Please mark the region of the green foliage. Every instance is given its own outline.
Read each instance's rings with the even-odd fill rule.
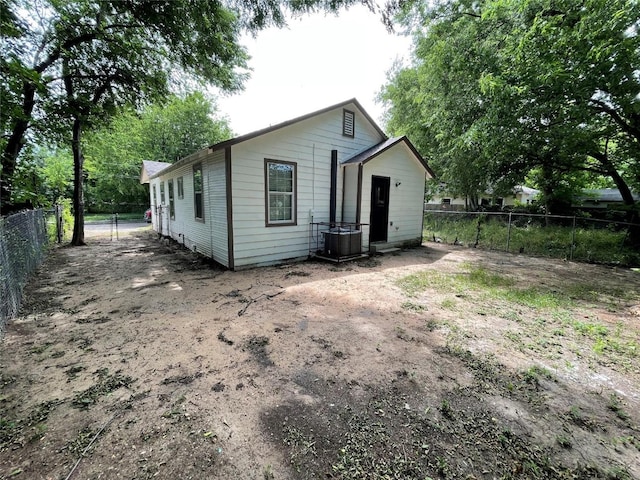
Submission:
[[[83,131],[103,125],[124,105],[139,107],[166,98],[172,88],[193,89],[194,84],[216,86],[226,91],[240,90],[246,77],[248,54],[240,42],[242,31],[254,33],[268,25],[284,25],[284,11],[300,13],[316,9],[336,11],[357,1],[294,0],[285,2],[238,1],[216,2],[205,0],[157,0],[153,2],[80,0],[57,1],[2,0],[0,23],[3,29],[3,47],[0,51],[0,114],[2,159],[0,207],[5,208],[13,199],[12,191],[15,167],[25,144],[29,141],[45,139],[72,149],[77,173],[74,186],[75,212],[81,221],[82,161],[81,142]],[[83,242],[80,230],[74,233],[74,244]],[[19,17],[37,18],[37,21],[20,22]]]
[[[164,105],[155,104],[146,109],[140,117],[140,126],[142,141],[142,147],[149,152],[147,157],[157,161],[163,161],[172,163],[200,149],[231,137],[232,133],[226,120],[217,114],[215,103],[208,99],[200,92],[193,92],[182,98],[173,95]]]
[[[64,149],[58,149],[34,148],[28,145],[18,161],[14,175],[14,200],[18,203],[28,203],[36,207],[51,207],[59,198],[72,196],[73,171],[73,159],[70,152]]]
[[[68,198],[58,198],[55,203],[61,206],[62,226],[62,241],[70,240],[74,225],[74,217],[71,206],[73,202]],[[54,214],[47,215],[47,234],[50,244],[56,243],[57,239],[57,235],[56,218]]]
[[[86,136],[85,145],[86,169],[88,174],[87,201],[90,210],[96,212],[109,212],[140,211],[149,202],[148,187],[139,183],[142,160],[151,160],[173,162],[202,148],[230,137],[231,132],[225,119],[220,119],[214,104],[198,91],[183,97],[171,96],[166,103],[150,105],[139,113],[129,110],[117,115],[109,125],[91,132]]]
[[[549,214],[563,207],[570,192],[606,177],[619,188],[627,205],[635,204],[628,187],[640,188],[640,125],[638,121],[637,93],[640,89],[637,67],[640,62],[640,37],[636,20],[640,17],[640,3],[633,0],[572,0],[559,4],[546,0],[484,0],[477,2],[453,0],[444,2],[405,2],[402,23],[414,33],[415,44],[413,65],[393,71],[381,95],[388,108],[388,128],[395,134],[407,133],[454,195],[473,197],[490,185],[499,188],[520,184],[534,169]]]

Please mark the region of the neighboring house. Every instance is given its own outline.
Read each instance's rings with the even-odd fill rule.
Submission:
[[[231,269],[272,264],[316,255],[332,257],[351,256],[372,250],[420,243],[422,238],[422,207],[425,179],[434,175],[425,161],[406,137],[388,138],[356,100],[347,101],[274,126],[216,144],[195,153],[149,176],[151,202],[154,212],[153,229]]]
[[[160,171],[170,166],[172,164],[167,162],[152,161],[144,160],[141,172],[140,179],[140,183],[143,184],[149,183],[151,177]]]
[[[496,197],[490,190],[479,196],[478,202],[480,206],[488,206],[509,207],[517,205],[528,205],[534,202],[540,191],[529,187],[518,185],[513,188],[512,194],[504,197]],[[441,185],[441,192],[432,196],[430,200],[424,204],[425,210],[465,210],[468,204],[464,198],[454,197],[446,194],[446,185]]]
[[[586,189],[582,191],[582,195],[578,196],[573,202],[573,206],[578,208],[585,209],[604,210],[623,206],[624,202],[618,189],[612,188],[614,189]],[[633,193],[633,197],[635,201],[640,201],[640,195]]]

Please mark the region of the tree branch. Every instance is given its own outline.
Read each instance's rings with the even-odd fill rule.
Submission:
[[[634,126],[630,124],[614,109],[608,106],[605,102],[598,100],[593,99],[591,100],[595,105],[594,109],[600,112],[605,113],[611,117],[615,123],[619,125],[623,131],[631,135],[634,139],[640,143],[640,128]]]

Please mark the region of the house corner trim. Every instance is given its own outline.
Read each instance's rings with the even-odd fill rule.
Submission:
[[[228,243],[227,247],[228,251],[228,267],[231,271],[235,269],[234,260],[234,249],[233,226],[232,178],[231,147],[229,146],[225,148],[225,171],[226,193],[227,221],[227,231]]]

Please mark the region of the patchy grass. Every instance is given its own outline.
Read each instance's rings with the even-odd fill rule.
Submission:
[[[632,478],[624,465],[567,464],[563,460],[562,452],[573,448],[573,438],[567,433],[557,432],[554,445],[542,446],[531,442],[531,438],[501,413],[500,409],[482,399],[486,394],[520,401],[524,411],[535,411],[543,405],[546,394],[540,379],[553,381],[553,376],[545,367],[534,366],[514,377],[501,364],[491,357],[478,356],[460,348],[444,348],[434,353],[442,360],[448,358],[464,365],[476,380],[466,387],[454,386],[435,399],[426,397],[419,384],[409,378],[407,372],[399,374],[391,390],[387,391],[368,386],[366,397],[356,400],[344,392],[344,386],[331,380],[318,379],[318,391],[324,392],[324,397],[340,399],[339,403],[326,407],[295,402],[274,407],[264,413],[263,420],[276,441],[281,442],[298,479],[339,478],[344,480],[383,479],[476,478],[475,473],[482,471],[490,472],[493,477],[505,479],[594,478]],[[618,437],[618,441],[633,447],[635,439]],[[583,419],[582,413],[577,409],[568,414]],[[564,417],[559,416],[555,421],[561,425]],[[501,452],[497,456],[486,452]],[[545,415],[556,415],[549,410]]]
[[[571,282],[552,287],[539,285],[522,287],[509,275],[493,272],[487,267],[464,262],[457,270],[449,273],[428,270],[403,277],[395,282],[409,299],[401,305],[405,310],[420,304],[416,299],[424,292],[431,290],[448,296],[439,302],[441,309],[464,312],[472,305],[475,313],[482,316],[496,316],[513,322],[518,328],[501,333],[520,351],[535,351],[550,359],[560,359],[562,348],[556,339],[572,334],[586,337],[590,342],[590,350],[595,356],[594,361],[612,363],[624,369],[632,369],[631,360],[639,356],[640,346],[636,338],[617,324],[614,328],[598,320],[576,315],[578,307],[601,308],[609,312],[619,311],[625,304],[639,298],[636,290],[604,285],[600,288],[589,279]],[[452,328],[449,335],[460,336],[461,332]]]
[[[421,312],[427,310],[427,307],[421,304],[415,303],[410,301],[406,301],[401,304],[401,308],[404,310],[416,312]]]

